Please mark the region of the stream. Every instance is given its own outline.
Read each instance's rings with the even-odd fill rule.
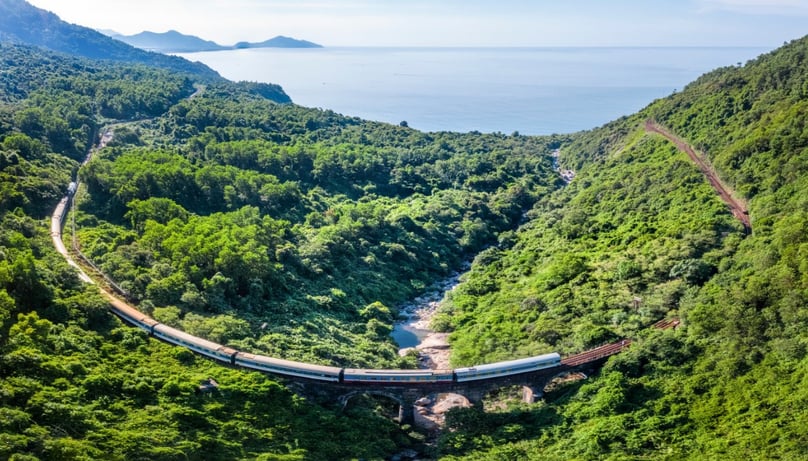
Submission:
[[[399,354],[403,356],[412,348],[418,350],[422,368],[442,368],[445,364],[448,368],[449,345],[447,339],[447,334],[433,332],[429,327],[432,318],[440,306],[441,302],[446,294],[457,286],[461,275],[470,268],[470,263],[466,263],[462,270],[433,285],[423,294],[412,301],[400,307],[399,314],[404,319],[395,322],[391,336],[399,346]],[[555,149],[551,154],[553,167],[568,185],[575,178],[575,171],[562,168],[559,162],[560,149]],[[526,213],[522,219],[528,218]]]
[[[554,170],[557,171],[564,181],[568,184],[575,178],[575,172],[572,170],[562,169],[560,163],[559,164],[560,149],[555,149],[551,154],[553,166]]]
[[[412,349],[416,349],[419,353],[421,368],[448,368],[449,346],[447,339],[448,333],[438,333],[431,330],[429,326],[432,318],[438,310],[445,295],[457,286],[461,275],[469,268],[467,264],[461,272],[457,272],[445,279],[434,284],[423,294],[399,308],[399,315],[404,318],[396,322],[391,333],[392,337],[400,347],[399,354],[404,356]]]

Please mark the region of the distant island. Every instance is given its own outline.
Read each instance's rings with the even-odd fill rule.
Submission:
[[[257,48],[321,48],[323,46],[309,41],[282,36],[277,36],[262,42],[239,42],[232,46],[225,46],[196,36],[183,34],[174,30],[161,33],[146,31],[132,35],[124,35],[109,31],[101,31],[113,38],[141,49],[163,53],[189,53],[194,52]]]

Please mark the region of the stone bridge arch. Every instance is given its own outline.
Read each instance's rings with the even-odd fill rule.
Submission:
[[[382,389],[359,389],[339,396],[338,401],[338,407],[344,411],[351,399],[361,395],[371,395],[384,397],[394,401],[400,405],[405,405],[406,403],[402,395]]]
[[[556,373],[552,375],[548,375],[541,389],[542,393],[545,393],[550,391],[556,380],[565,378],[572,375],[580,375],[580,378],[576,379],[587,379],[589,375],[590,370],[588,368],[585,373],[585,371],[581,369],[583,367],[568,367],[568,368],[560,370]]]
[[[358,396],[367,395],[383,397],[398,403],[398,421],[401,423],[412,423],[414,418],[414,405],[416,400],[421,397],[423,393],[419,389],[399,388],[401,389],[387,388],[361,388],[341,394],[337,399],[338,405],[341,410],[345,410],[350,400]]]
[[[474,386],[435,386],[433,387],[385,387],[377,388],[369,387],[346,389],[336,398],[338,406],[342,411],[346,408],[351,399],[361,395],[371,395],[383,397],[398,403],[399,407],[398,422],[403,423],[413,424],[416,408],[416,402],[423,397],[427,397],[436,402],[439,394],[457,394],[472,405],[481,405],[483,393],[476,391]]]

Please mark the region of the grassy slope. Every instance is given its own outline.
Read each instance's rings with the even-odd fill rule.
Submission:
[[[457,363],[554,348],[569,352],[625,333],[636,340],[630,352],[614,358],[591,382],[564,387],[549,394],[546,405],[495,415],[477,415],[474,427],[463,426],[468,415],[458,414],[453,424],[465,429],[444,438],[443,452],[470,459],[804,459],[808,445],[805,415],[808,408],[807,308],[808,292],[808,202],[804,193],[808,184],[808,133],[805,114],[808,103],[808,39],[800,39],[741,68],[726,68],[707,74],[677,94],[656,102],[636,116],[623,119],[582,136],[562,150],[562,162],[579,173],[572,184],[535,208],[532,221],[477,266],[451,305]],[[642,121],[653,118],[705,151],[712,164],[749,204],[754,232],[747,237],[682,153],[660,137],[642,132]],[[677,331],[650,332],[640,329],[665,314],[682,316],[684,326]],[[637,312],[631,306],[634,295],[643,299]],[[497,427],[509,426],[508,432],[486,426],[498,418]],[[473,338],[482,336],[482,348],[472,347]],[[540,420],[541,427],[523,421]]]

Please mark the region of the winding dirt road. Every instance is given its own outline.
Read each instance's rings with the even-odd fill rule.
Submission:
[[[690,145],[685,141],[671,132],[666,128],[651,120],[645,121],[645,131],[655,133],[661,135],[673,143],[681,151],[687,154],[705,176],[710,184],[718,194],[723,201],[728,205],[732,213],[737,219],[741,221],[748,234],[752,231],[751,223],[746,206],[742,201],[735,198],[735,195],[731,188],[724,184],[713,169],[709,166],[703,157]]]

